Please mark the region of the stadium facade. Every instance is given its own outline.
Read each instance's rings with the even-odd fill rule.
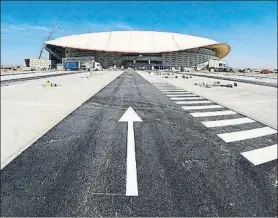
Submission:
[[[64,59],[77,57],[91,58],[100,63],[105,68],[113,66],[118,66],[138,68],[142,67],[163,69],[173,67],[194,67],[209,60],[214,59],[218,60],[226,56],[230,51],[229,45],[205,38],[176,33],[166,32],[144,31],[113,31],[109,32],[101,32],[81,34],[62,37],[45,42],[46,49],[49,53],[49,57],[54,64],[61,63]]]

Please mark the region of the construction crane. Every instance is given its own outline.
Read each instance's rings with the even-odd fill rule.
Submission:
[[[48,41],[57,29],[58,29],[59,25],[55,25],[54,29],[52,30],[51,31],[48,36],[47,39]],[[45,48],[45,44],[43,43],[40,53],[38,59],[40,59],[43,51]]]

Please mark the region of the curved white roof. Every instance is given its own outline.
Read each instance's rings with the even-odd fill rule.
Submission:
[[[209,47],[216,48],[216,55],[220,57],[226,56],[230,52],[230,47],[226,44],[215,41],[210,39],[188,35],[176,33],[166,32],[144,31],[113,31],[109,32],[101,32],[81,34],[62,37],[52,40],[44,42],[46,44],[53,45],[63,47],[74,48],[88,50],[92,50],[112,52],[133,53],[155,53],[170,52],[191,49],[191,48],[204,47],[204,46]]]

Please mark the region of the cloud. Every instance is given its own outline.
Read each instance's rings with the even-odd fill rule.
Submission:
[[[48,26],[34,25],[20,24],[16,24],[13,22],[6,22],[1,24],[1,29],[2,47],[1,52],[2,62],[5,64],[23,64],[24,58],[29,57],[37,57],[40,51],[43,41],[45,41],[50,32],[54,27],[50,25]],[[90,22],[83,20],[79,20],[78,26],[68,22],[60,22],[56,21],[52,23],[59,23],[58,28],[55,32],[51,38],[52,39],[63,36],[74,34],[79,34],[89,32],[96,32],[118,30],[131,30],[138,29],[124,22],[117,21],[113,21],[104,23],[94,22]],[[48,53],[44,50],[43,55],[47,57]]]
[[[1,31],[4,33],[16,32],[29,31],[42,31],[46,32],[52,30],[49,27],[36,25],[17,24],[5,23],[4,22],[1,26]]]
[[[51,30],[50,28],[43,26],[29,26],[30,29],[38,30],[43,31],[47,31],[47,32]]]
[[[124,30],[132,30],[135,28],[131,26],[131,25],[119,22],[120,23],[116,23],[115,26],[117,28]]]

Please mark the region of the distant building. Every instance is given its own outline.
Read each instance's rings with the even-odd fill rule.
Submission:
[[[26,58],[28,59],[24,59],[25,65],[26,68],[30,68],[35,70],[50,69],[52,64],[51,65],[51,60],[42,59],[30,58]]]
[[[114,31],[110,32],[101,32],[67,36],[44,42],[49,53],[49,59],[53,60],[54,65],[61,63],[67,58],[88,57],[93,57],[95,61],[100,63],[105,69],[114,66],[127,68],[162,69],[188,67],[194,67],[211,59],[218,60],[226,56],[230,51],[230,45],[205,38],[182,34],[167,32],[143,31]]]

